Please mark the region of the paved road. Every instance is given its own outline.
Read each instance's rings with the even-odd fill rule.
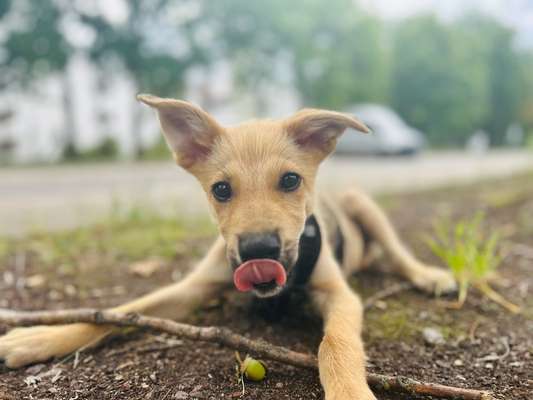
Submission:
[[[155,205],[165,212],[177,209],[189,213],[205,212],[207,208],[204,196],[194,179],[169,162],[151,163],[129,163],[61,166],[50,166],[35,168],[0,168],[0,234],[19,235],[33,228],[48,229],[60,229],[88,223],[106,214],[114,203],[122,205]],[[527,152],[515,151],[501,151],[482,156],[459,153],[428,153],[415,158],[332,158],[323,165],[318,183],[325,190],[337,190],[352,185],[358,185],[373,193],[383,193],[435,187],[452,184],[472,182],[484,178],[507,176],[528,169],[533,169],[533,155]]]

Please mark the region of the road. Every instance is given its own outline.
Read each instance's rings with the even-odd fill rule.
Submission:
[[[207,203],[199,186],[194,179],[170,162],[147,162],[139,163],[90,164],[0,169],[0,235],[20,235],[32,229],[42,229],[57,230],[89,223],[106,215],[114,203],[123,206],[144,205],[157,207],[163,212],[178,211],[188,213],[206,212]],[[529,169],[533,169],[533,154],[523,151],[498,151],[482,156],[457,152],[427,153],[415,158],[331,158],[323,165],[319,176],[318,185],[323,190],[337,190],[353,185],[358,185],[375,194],[430,188],[453,184],[463,184],[487,178],[508,176]]]

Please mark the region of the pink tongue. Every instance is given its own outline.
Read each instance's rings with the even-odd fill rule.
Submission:
[[[285,284],[287,279],[285,270],[279,262],[269,259],[253,259],[242,264],[234,271],[234,283],[237,289],[244,292],[251,290],[255,284],[266,283],[270,282],[274,280],[280,286]]]

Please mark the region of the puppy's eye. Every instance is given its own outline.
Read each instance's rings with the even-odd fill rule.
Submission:
[[[300,185],[302,178],[297,174],[293,172],[288,172],[283,175],[280,180],[279,185],[279,186],[282,191],[289,192],[296,190]]]
[[[215,198],[220,202],[225,202],[230,200],[232,195],[232,190],[231,186],[228,182],[224,181],[219,181],[221,182],[216,182],[212,187],[212,193]]]

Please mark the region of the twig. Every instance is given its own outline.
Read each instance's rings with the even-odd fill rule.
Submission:
[[[396,284],[392,285],[376,293],[365,300],[364,305],[364,309],[367,310],[371,308],[379,301],[385,298],[390,297],[404,291],[410,290],[410,289],[414,288],[414,285],[408,282],[403,282]]]
[[[273,345],[263,340],[252,340],[223,327],[199,327],[169,320],[145,316],[133,313],[125,314],[88,309],[32,312],[17,312],[0,308],[0,322],[10,325],[63,324],[84,322],[98,324],[122,326],[130,326],[153,329],[193,340],[218,343],[234,349],[253,353],[260,357],[296,366],[313,369],[318,369],[317,358],[313,355],[296,352],[283,347]],[[489,400],[493,398],[488,392],[447,386],[431,383],[420,382],[406,377],[396,377],[370,373],[367,376],[368,384],[375,389],[411,394],[430,395],[436,397],[469,400]]]
[[[476,288],[482,292],[486,296],[491,300],[498,304],[512,313],[517,314],[521,312],[521,307],[507,300],[501,295],[493,289],[488,283],[484,282],[480,282],[476,284]]]

